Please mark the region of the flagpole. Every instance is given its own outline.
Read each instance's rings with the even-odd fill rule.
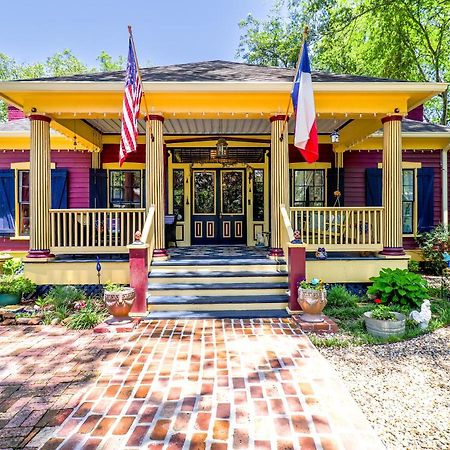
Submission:
[[[304,26],[303,36],[300,48],[299,55],[295,69],[293,82],[292,83],[291,92],[292,92],[295,82],[300,63],[302,57],[304,44],[306,41],[309,33],[309,29],[308,26]],[[284,133],[287,123],[289,119],[289,110],[291,105],[292,99],[292,97],[290,93],[288,103],[286,110],[285,116],[282,127],[280,137],[280,142],[281,140],[282,142]]]
[[[146,97],[145,92],[143,80],[141,74],[139,63],[136,51],[133,34],[132,33],[132,29],[131,25],[128,25],[128,30],[132,45],[132,48],[136,64],[138,76],[140,80],[142,86],[142,90],[146,115],[147,120],[149,120],[149,111]],[[154,138],[150,123],[149,123],[152,142]]]

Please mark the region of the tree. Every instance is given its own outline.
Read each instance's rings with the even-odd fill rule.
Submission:
[[[121,55],[115,60],[103,50],[96,59],[98,62],[98,67],[89,67],[85,64],[69,50],[65,48],[62,52],[58,52],[46,59],[45,62],[39,62],[31,64],[22,64],[18,63],[12,58],[4,54],[0,53],[0,80],[30,79],[34,78],[59,76],[79,74],[81,73],[113,71],[124,69],[125,63],[125,58]],[[5,121],[7,117],[7,106],[5,102],[0,101],[0,122]]]
[[[450,1],[444,0],[280,0],[275,6],[267,20],[259,21],[250,16],[239,24],[243,30],[237,55],[252,63],[294,67],[298,56],[303,24],[309,24],[311,31],[309,39],[315,68],[319,70],[415,81],[425,81],[442,82],[450,79]],[[427,119],[444,124],[450,123],[449,94],[448,90],[426,104]],[[278,59],[274,61],[271,51],[274,47],[278,53]]]

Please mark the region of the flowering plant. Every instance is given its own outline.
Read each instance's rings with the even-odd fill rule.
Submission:
[[[324,284],[322,280],[315,278],[310,281],[312,282],[306,282],[308,281],[304,280],[299,283],[299,287],[303,289],[305,289],[320,290],[324,288]]]
[[[376,298],[372,301],[378,305],[382,303],[382,300],[380,298]]]

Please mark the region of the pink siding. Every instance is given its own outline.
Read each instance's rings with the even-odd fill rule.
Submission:
[[[87,152],[59,151],[52,151],[51,157],[51,161],[56,164],[56,168],[68,168],[68,184],[69,188],[68,195],[68,204],[69,208],[85,208],[89,207],[89,170],[91,166],[91,154]],[[29,161],[29,150],[24,151],[8,151],[0,153],[0,169],[9,169],[11,164],[15,162],[25,162]],[[0,251],[28,250],[28,241],[12,241],[8,238],[0,237]]]
[[[9,107],[8,105],[8,121],[11,121],[25,118],[25,116],[23,112],[19,109],[15,107],[10,105]]]
[[[370,151],[353,152],[344,152],[344,178],[345,206],[360,206],[365,205],[365,172],[366,168],[376,168],[378,163],[382,162],[382,152]],[[403,152],[403,160],[411,162],[421,162],[423,167],[430,167],[434,169],[434,210],[433,208],[434,223],[437,224],[441,221],[441,210],[442,206],[441,195],[441,186],[440,151],[417,151],[416,152],[410,151]],[[413,248],[417,246],[413,238],[405,238],[404,241],[405,248]]]

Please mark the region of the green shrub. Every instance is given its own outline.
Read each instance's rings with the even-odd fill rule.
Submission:
[[[122,291],[124,287],[122,285],[113,283],[109,281],[104,285],[104,290],[108,292],[118,292]]]
[[[77,311],[70,316],[67,324],[69,328],[74,329],[86,329],[91,328],[95,326],[99,323],[103,321],[108,315],[106,309],[101,302],[94,298],[90,298],[85,302],[80,302],[77,306]]]
[[[372,310],[371,314],[371,318],[378,320],[387,320],[392,321],[397,320],[395,315],[393,313],[390,308],[386,306],[381,305]]]
[[[336,285],[332,287],[327,291],[327,305],[332,306],[353,307],[357,305],[359,298],[355,295],[351,294],[343,285]]]
[[[441,275],[443,270],[446,266],[443,256],[443,252],[449,251],[450,235],[448,228],[441,224],[439,224],[431,231],[420,235],[417,240],[424,256],[425,260],[425,265],[430,273],[433,275]]]
[[[408,307],[420,307],[423,300],[428,297],[428,289],[426,281],[422,277],[407,270],[397,269],[388,269],[382,269],[378,277],[373,277],[370,279],[374,284],[368,288],[368,294],[378,297],[384,305],[396,305]]]
[[[52,288],[47,295],[46,299],[48,303],[52,305],[57,308],[61,305],[64,305],[70,308],[77,302],[82,301],[86,299],[86,294],[82,290],[70,285],[57,285]]]
[[[23,269],[24,265],[20,258],[14,258],[7,260],[4,262],[2,270],[5,275],[14,275],[23,272]]]
[[[25,277],[18,275],[4,275],[0,277],[0,294],[4,294],[17,295],[21,297],[24,295],[30,294],[34,292],[36,288],[36,286],[32,281]]]
[[[411,272],[415,273],[419,273],[420,271],[420,266],[419,262],[411,259],[408,263],[408,270]]]

